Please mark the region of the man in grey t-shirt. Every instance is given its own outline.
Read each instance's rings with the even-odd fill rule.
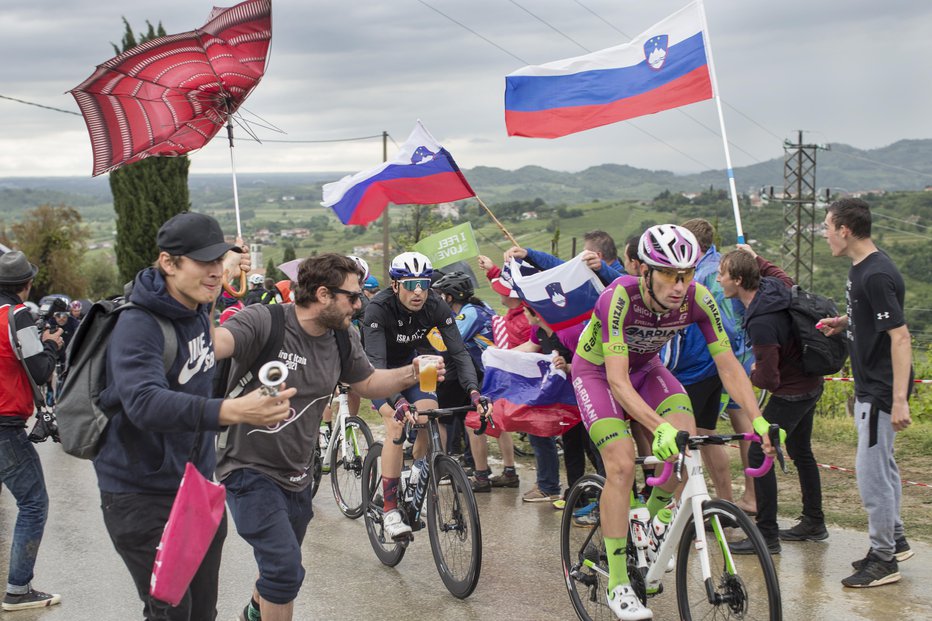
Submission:
[[[292,619],[294,601],[306,574],[301,563],[301,545],[311,516],[311,469],[322,413],[338,380],[349,385],[364,398],[378,398],[397,393],[417,382],[416,363],[393,369],[373,369],[361,346],[358,332],[350,323],[363,295],[357,264],[343,255],[325,254],[302,261],[294,290],[295,304],[284,305],[285,336],[278,357],[289,369],[287,384],[297,388],[297,394],[291,398],[291,416],[272,427],[231,426],[221,440],[218,455],[217,475],[227,488],[227,498],[238,533],[253,547],[260,571],[253,595],[242,616],[248,621],[263,619]],[[242,310],[215,331],[214,340],[217,359],[233,357],[231,377],[238,377],[251,367],[272,334],[270,307],[263,305],[253,305]],[[351,349],[345,368],[341,361],[334,330],[348,330]],[[247,390],[258,382],[254,379]]]

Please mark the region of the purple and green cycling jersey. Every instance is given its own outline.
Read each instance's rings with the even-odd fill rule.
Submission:
[[[700,329],[712,356],[730,349],[730,342],[724,327],[721,314],[712,295],[706,287],[695,282],[690,283],[681,305],[659,316],[646,305],[641,292],[640,279],[632,276],[621,276],[602,292],[597,302],[591,319],[580,339],[576,354],[594,365],[603,365],[606,356],[626,356],[629,360],[629,369],[631,373],[647,363],[676,332],[695,323]]]

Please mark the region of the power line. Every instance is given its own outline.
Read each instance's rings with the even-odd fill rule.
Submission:
[[[831,153],[840,154],[847,157],[868,162],[876,165],[906,172],[928,178],[932,178],[932,174],[910,169],[900,166],[874,160],[842,151],[834,150]]]
[[[522,63],[526,65],[531,64],[499,45],[460,22],[424,1],[425,0],[418,0],[418,2],[465,29],[481,39]]]
[[[374,135],[349,138],[345,138],[321,140],[298,140],[276,139],[263,139],[258,142],[267,143],[331,143],[357,141],[369,140],[383,137],[381,133]],[[253,140],[249,140],[238,138],[234,138],[234,141],[244,141],[253,142]]]
[[[562,36],[575,44],[587,52],[592,52],[588,48],[565,33],[539,16],[529,10],[514,0],[509,0],[510,3],[522,10],[532,17],[536,19]]]
[[[902,230],[884,226],[873,222],[872,226],[893,232],[899,233],[907,235],[911,235],[925,240],[932,241],[932,237],[927,236],[917,233],[909,231],[904,231]]]
[[[899,222],[912,226],[920,227],[926,229],[932,228],[928,225],[924,225],[897,218],[872,210],[872,215],[878,216]]]
[[[41,108],[59,112],[78,116],[82,116],[80,113],[72,111],[36,103],[3,95],[0,95],[0,98],[24,104]]]
[[[574,0],[575,3],[584,9],[603,22],[611,28],[623,36],[630,40],[632,37],[621,30],[607,20],[599,14],[578,0]]]

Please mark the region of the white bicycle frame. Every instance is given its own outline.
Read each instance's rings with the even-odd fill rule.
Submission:
[[[658,587],[665,573],[668,564],[685,533],[690,515],[694,518],[695,541],[693,545],[697,551],[704,581],[711,579],[711,567],[707,547],[707,534],[703,525],[703,504],[711,499],[703,474],[704,470],[701,461],[699,447],[694,447],[684,456],[682,469],[688,476],[680,499],[676,504],[673,519],[658,550],[657,556],[649,568],[644,580],[649,593]],[[734,567],[730,551],[727,547],[722,551],[726,558],[726,567]],[[652,456],[644,459],[644,465],[661,464],[665,463]]]
[[[348,388],[344,391],[345,386],[338,386],[339,393],[336,399],[338,403],[337,413],[332,427],[337,431],[331,434],[326,447],[322,450],[321,461],[322,467],[330,467],[330,457],[334,442],[338,441],[342,443],[342,454],[347,456],[346,422],[350,415],[348,404]]]

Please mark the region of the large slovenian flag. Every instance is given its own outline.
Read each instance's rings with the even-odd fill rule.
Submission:
[[[578,324],[590,318],[599,296],[604,286],[594,272],[587,267],[580,254],[573,259],[553,268],[528,275],[524,273],[520,263],[512,259],[509,271],[503,271],[503,277],[510,277],[512,285],[522,299],[555,331],[561,330]]]
[[[490,348],[483,351],[482,360],[485,370],[481,394],[493,400],[493,420],[500,430],[531,433],[540,436],[561,435],[580,421],[580,415],[572,385],[566,374],[553,366],[552,355]]]
[[[508,135],[542,138],[554,138],[616,122],[681,106],[711,98],[713,94],[704,41],[700,5],[695,1],[639,35],[629,43],[580,56],[536,66],[528,66],[506,76],[505,117]]]
[[[419,120],[414,129],[394,159],[372,169],[355,174],[323,186],[323,206],[331,207],[345,225],[365,225],[378,218],[389,203],[402,204],[434,204],[459,200],[475,196],[474,192],[450,154],[434,139]]]

